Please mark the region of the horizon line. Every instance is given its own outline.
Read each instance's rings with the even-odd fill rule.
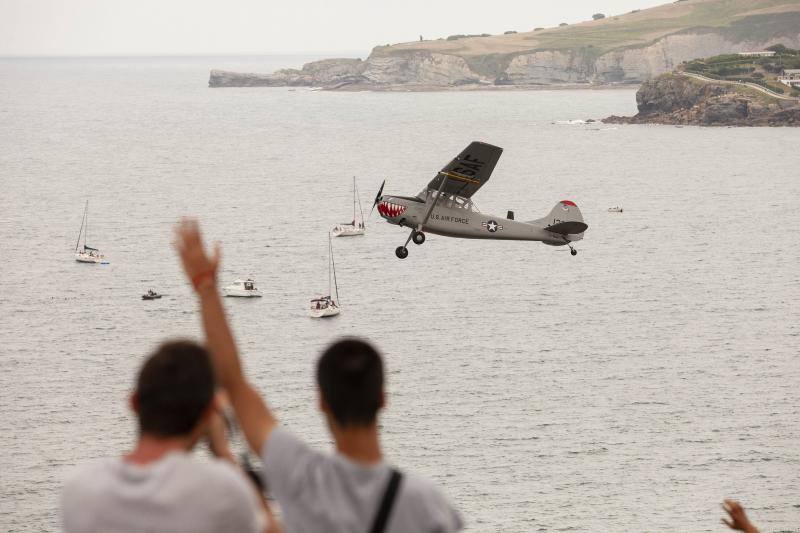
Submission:
[[[73,53],[60,54],[56,53],[26,54],[8,54],[0,53],[0,59],[80,59],[103,58],[154,58],[209,57],[268,57],[273,56],[322,56],[365,57],[369,55],[369,51],[357,50],[342,50],[333,52],[323,51],[296,51],[274,52],[255,52],[205,53],[201,52],[181,53]]]

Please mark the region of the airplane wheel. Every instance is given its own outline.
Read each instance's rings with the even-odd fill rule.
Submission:
[[[424,233],[415,231],[412,237],[413,242],[418,245],[424,244],[426,237]]]
[[[400,246],[395,249],[396,256],[400,259],[404,259],[408,256],[409,252],[405,246]]]
[[[570,253],[571,253],[572,256],[576,256],[578,252],[576,251],[578,250],[572,249]]]

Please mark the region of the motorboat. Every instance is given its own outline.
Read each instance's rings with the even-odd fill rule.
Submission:
[[[225,296],[230,297],[262,297],[262,293],[258,289],[252,279],[242,280],[237,279],[231,284],[223,288],[222,290]]]
[[[142,295],[142,300],[151,300],[160,299],[163,295],[159,294],[152,289],[149,289],[146,293]]]
[[[322,318],[334,316],[339,314],[341,310],[339,303],[338,284],[336,279],[335,264],[332,247],[332,242],[330,232],[329,234],[329,246],[328,263],[329,283],[327,295],[311,299],[309,310],[309,316],[313,318]],[[335,300],[331,295],[335,294]]]
[[[613,213],[621,213],[623,212],[623,208],[618,206],[614,206],[607,209],[608,212]]]
[[[351,222],[338,224],[332,229],[332,235],[335,237],[340,237],[364,235],[366,230],[362,207],[361,204],[354,175],[353,180],[353,217]],[[360,214],[360,218],[357,218],[356,204],[358,207],[358,211]]]
[[[78,238],[75,249],[75,260],[78,262],[96,264],[105,263],[105,256],[96,248],[91,247],[87,245],[88,225],[88,199],[86,203]],[[81,238],[83,238],[83,244],[81,247]]]

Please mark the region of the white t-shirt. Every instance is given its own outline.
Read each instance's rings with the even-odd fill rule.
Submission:
[[[62,496],[62,514],[64,530],[68,533],[112,533],[143,532],[206,533],[225,531],[249,533],[263,532],[265,524],[262,508],[249,481],[229,463],[216,459],[206,462],[195,461],[186,452],[172,452],[155,462],[145,465],[137,465],[125,462],[119,458],[105,460],[84,466],[75,472],[64,485]]]
[[[262,454],[267,484],[280,506],[282,519],[287,533],[368,533],[384,495],[391,473],[390,467],[383,463],[371,466],[360,465],[339,454],[331,455],[316,452],[283,429],[277,427],[266,440]],[[386,528],[386,533],[449,533],[462,529],[462,522],[457,512],[442,494],[429,481],[404,473]]]

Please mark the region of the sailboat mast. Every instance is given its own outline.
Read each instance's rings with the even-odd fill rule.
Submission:
[[[365,222],[363,214],[363,209],[360,200],[360,194],[358,194],[358,191],[356,186],[355,185],[355,175],[354,178],[354,189],[356,197],[358,201],[358,204],[361,217],[361,221],[362,227],[365,227]]]
[[[78,239],[77,239],[75,251],[77,252],[79,247],[81,237],[83,233],[84,227],[86,221],[86,217],[88,208],[88,200],[87,200],[85,208],[82,219],[81,227],[80,227]]]
[[[332,248],[331,241],[331,236],[329,231],[329,250],[328,261],[329,281],[329,285],[328,294],[330,297],[331,293],[332,283],[331,262],[331,252]]]
[[[335,262],[332,248],[332,244],[330,234],[329,235],[329,248],[331,264],[333,272],[333,279],[336,297],[335,301],[336,301],[337,305],[340,305],[338,290],[338,283],[336,277],[335,266]]]
[[[355,176],[353,176],[353,223],[355,226],[356,214],[356,187]]]

